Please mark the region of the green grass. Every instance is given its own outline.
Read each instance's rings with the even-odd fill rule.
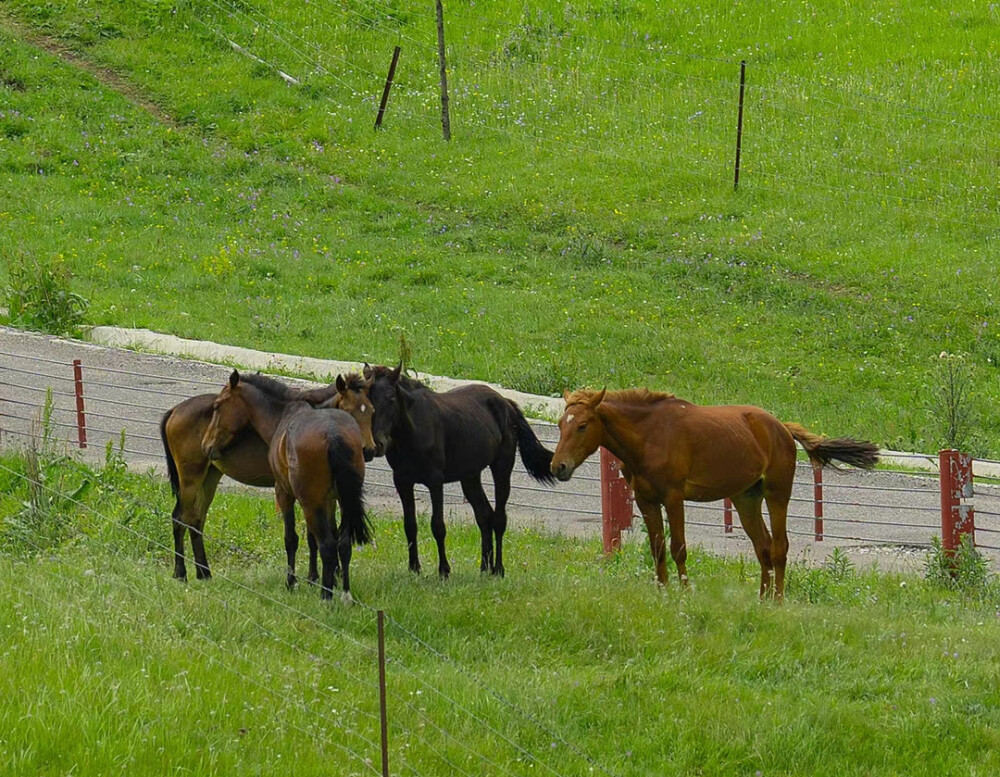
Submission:
[[[405,333],[417,368],[549,394],[581,385],[650,385],[704,403],[750,402],[829,434],[866,436],[892,448],[931,449],[942,441],[934,361],[941,351],[964,352],[975,369],[976,453],[999,455],[996,414],[1000,336],[996,321],[995,95],[998,11],[977,2],[812,6],[796,3],[573,3],[456,2],[447,6],[454,137],[447,145],[439,135],[433,24],[427,4],[374,0],[317,3],[93,2],[74,4],[11,0],[0,36],[0,238],[25,255],[62,258],[75,277],[73,290],[90,299],[89,320],[317,356],[393,361]],[[51,36],[93,64],[117,72],[132,96],[154,102],[171,120],[160,123],[124,96],[23,42],[26,29]],[[749,61],[742,183],[732,192],[736,80],[739,58]],[[384,132],[373,133],[374,102],[394,43],[405,48]],[[288,87],[272,70],[231,51],[227,37],[303,81]]]
[[[448,538],[454,572],[447,583],[406,570],[404,540],[396,517],[376,517],[377,545],[355,552],[351,581],[359,599],[388,613],[390,756],[394,774],[480,774],[599,774],[577,749],[613,774],[918,775],[995,774],[998,764],[1000,592],[993,581],[964,594],[939,588],[919,577],[858,572],[841,560],[820,568],[792,567],[784,607],[756,601],[757,564],[696,553],[690,561],[691,590],[655,587],[646,549],[633,543],[611,561],[602,559],[598,540],[572,540],[514,528],[507,537],[507,579],[482,578],[478,572],[478,534],[468,522],[452,521]],[[116,461],[96,471],[43,455],[40,466],[50,487],[69,491],[88,481],[81,502],[60,504],[58,525],[39,519],[25,536],[24,457],[0,459],[0,716],[0,770],[7,774],[82,774],[370,774],[344,747],[378,765],[375,616],[367,607],[321,603],[314,588],[286,592],[278,522],[267,494],[219,493],[206,530],[215,579],[183,585],[170,579],[168,488],[155,478],[128,474]],[[422,552],[432,558],[432,544],[422,518]]]

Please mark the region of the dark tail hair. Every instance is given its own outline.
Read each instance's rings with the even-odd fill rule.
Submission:
[[[163,445],[167,463],[168,474],[172,491],[176,498],[179,496],[179,476],[176,464],[169,446],[166,431],[166,425],[173,412],[173,407],[163,415],[160,422],[160,434]]]
[[[785,423],[784,425],[796,440],[801,443],[814,466],[822,467],[834,460],[840,461],[862,469],[872,469],[879,461],[879,448],[874,443],[850,438],[826,438],[812,433],[797,423]]]
[[[512,410],[519,449],[522,461],[529,474],[538,481],[550,485],[555,483],[550,467],[553,456],[553,452],[545,448],[538,439],[519,407],[515,402],[508,400]]]
[[[328,445],[328,458],[332,476],[336,485],[341,509],[341,531],[346,532],[354,545],[370,544],[372,537],[372,529],[364,504],[363,475],[355,469],[353,452],[341,439],[334,437]]]

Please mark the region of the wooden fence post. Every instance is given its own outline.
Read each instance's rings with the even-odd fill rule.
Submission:
[[[395,72],[401,50],[400,46],[395,46],[381,100],[375,123],[375,129],[377,130],[381,128],[382,123],[394,77]]]
[[[436,0],[438,46],[442,115],[442,128],[444,140],[449,141],[451,137],[449,110],[449,100],[447,86],[444,28],[442,0]]]
[[[82,368],[81,360],[73,359],[75,399],[76,404],[78,439],[78,444],[79,448],[83,449],[87,447],[87,438],[83,391]]]
[[[626,481],[620,472],[621,462],[612,454],[602,447],[600,451],[601,480],[602,527],[603,547],[605,554],[610,554],[621,547],[621,532],[631,527],[633,511],[633,497]]]
[[[746,72],[746,61],[742,59],[740,69],[740,82],[738,112],[738,120],[736,145],[735,168],[734,191],[738,190],[740,171],[742,137],[744,105],[745,76]]]
[[[384,610],[377,610],[377,617],[379,680],[380,722],[381,744],[381,755],[382,777],[389,777],[388,746],[387,717],[386,682],[386,665],[384,623]]]
[[[975,544],[975,530],[974,511],[972,505],[962,504],[962,499],[970,499],[973,495],[972,457],[967,454],[948,449],[939,452],[941,509],[942,546],[949,555],[954,555],[960,546],[963,535],[968,535]]]

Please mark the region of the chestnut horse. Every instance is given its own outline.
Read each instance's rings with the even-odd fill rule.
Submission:
[[[549,468],[552,455],[539,441],[518,406],[486,385],[470,385],[439,393],[401,373],[401,366],[394,369],[382,366],[371,368],[366,365],[364,375],[371,380],[370,396],[375,407],[373,433],[378,453],[384,452],[393,472],[393,481],[402,503],[405,535],[408,541],[410,570],[419,573],[414,485],[420,483],[429,489],[432,505],[431,529],[438,548],[440,577],[447,578],[451,568],[446,556],[443,499],[443,483],[460,481],[464,495],[473,509],[481,535],[481,571],[503,577],[503,537],[507,524],[506,503],[510,493],[512,472],[517,450],[528,473],[541,483],[554,483]],[[482,470],[491,468],[495,491],[495,504],[491,508],[481,482]]]
[[[268,447],[248,423],[221,452],[218,459],[210,461],[200,445],[212,415],[212,405],[218,395],[213,393],[195,396],[176,405],[162,416],[160,427],[171,487],[176,500],[172,515],[175,556],[174,578],[187,580],[184,546],[184,535],[189,528],[198,579],[211,577],[204,545],[203,532],[206,516],[223,473],[246,485],[271,488],[276,484],[267,459]],[[324,387],[304,390],[289,389],[301,399],[319,407],[339,407],[355,417],[365,438],[366,456],[374,456],[374,444],[371,437],[372,404],[368,398],[368,384],[360,375],[352,373]],[[295,583],[295,557],[299,542],[295,526],[294,501],[283,506],[286,551],[289,563],[289,585]],[[309,581],[317,581],[317,550],[314,538],[309,534]]]
[[[684,499],[701,502],[730,498],[751,541],[761,567],[760,597],[771,594],[772,577],[776,599],[782,600],[788,545],[786,524],[796,465],[796,440],[802,445],[814,467],[823,467],[833,459],[869,470],[878,462],[878,448],[873,443],[846,438],[829,439],[814,435],[798,424],[782,422],[761,408],[750,406],[699,406],[669,394],[636,389],[612,392],[581,390],[563,395],[567,406],[559,423],[560,437],[550,468],[559,481],[569,480],[580,463],[602,446],[623,461],[622,469],[645,521],[659,584],[667,584],[661,504],[666,507],[670,533],[670,549],[682,585],[687,583],[684,525]],[[762,501],[767,503],[773,536],[769,532],[762,515]]]
[[[361,429],[352,416],[340,409],[317,409],[302,400],[285,384],[259,374],[242,376],[234,369],[228,383],[214,400],[212,418],[202,440],[202,448],[211,460],[216,460],[231,441],[249,424],[268,446],[268,462],[274,475],[276,497],[283,510],[294,500],[301,504],[309,533],[315,538],[323,564],[321,598],[331,599],[339,564],[345,601],[350,601],[349,567],[353,545],[367,544],[371,539],[371,529],[363,503],[363,483],[365,471],[364,447]],[[339,501],[342,511],[342,524],[338,533],[335,510]],[[289,570],[289,585],[295,582]]]

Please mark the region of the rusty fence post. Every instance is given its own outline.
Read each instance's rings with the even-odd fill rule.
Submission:
[[[631,527],[633,511],[633,498],[627,482],[621,474],[621,461],[603,447],[600,450],[601,482],[602,525],[603,549],[607,555],[620,548],[622,531]]]
[[[388,746],[387,715],[386,686],[386,668],[384,618],[384,610],[377,610],[379,678],[380,722],[381,744],[381,772],[383,777],[389,777]]]
[[[724,520],[724,533],[729,534],[733,532],[733,503],[728,497],[723,500]]]
[[[73,359],[75,397],[77,418],[78,442],[78,446],[82,449],[87,447],[87,441],[86,424],[84,404],[82,370],[82,364],[80,359]]]
[[[963,503],[963,499],[971,499],[973,495],[972,457],[964,453],[949,449],[939,451],[942,546],[949,555],[954,555],[960,546],[963,535],[968,535],[975,545],[975,526],[973,505]]]
[[[822,467],[817,466],[813,466],[814,486],[814,537],[815,541],[822,541],[824,536],[824,528],[823,519],[824,515],[823,496],[823,482]]]

